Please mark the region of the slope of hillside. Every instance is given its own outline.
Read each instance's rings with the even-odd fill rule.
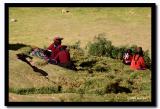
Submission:
[[[10,58],[9,71],[9,84],[10,100],[13,101],[21,101],[19,100],[26,101],[56,101],[91,101],[96,99],[96,101],[137,101],[151,101],[151,70],[137,71],[130,70],[129,66],[124,65],[120,60],[113,59],[105,57],[88,56],[82,55],[79,56],[80,52],[74,49],[70,49],[72,59],[76,59],[77,62],[75,63],[79,71],[74,71],[60,67],[55,65],[47,64],[37,64],[39,63],[43,63],[42,59],[39,59],[35,57],[34,61],[37,68],[42,70],[39,72],[35,72],[29,65],[22,61],[16,58],[16,52],[19,53],[18,51],[9,51],[10,55],[9,60]],[[48,75],[42,76],[41,71],[45,72]]]
[[[55,65],[47,64],[42,60],[35,57],[33,59],[37,68],[35,72],[28,64],[16,58],[16,54],[24,52],[28,49],[26,45],[35,45],[42,48],[46,47],[52,42],[54,35],[60,35],[64,37],[63,44],[71,45],[79,40],[84,51],[87,52],[85,48],[89,41],[93,41],[96,34],[105,33],[107,39],[111,40],[115,46],[126,45],[131,45],[135,44],[151,51],[151,23],[150,8],[82,8],[65,8],[70,11],[70,13],[62,14],[61,12],[62,8],[10,8],[9,11],[9,84],[9,101],[34,101],[32,102],[41,101],[56,101],[60,102],[77,101],[86,101],[119,102],[133,101],[135,102],[140,101],[142,102],[151,101],[151,72],[149,69],[142,71],[136,71],[130,70],[129,66],[122,64],[121,60],[112,59],[108,57],[100,57],[88,55],[87,53],[82,53],[78,50],[74,49],[70,49],[71,57],[74,60],[77,67],[78,71],[73,71]],[[16,21],[12,21],[11,19],[16,19]]]

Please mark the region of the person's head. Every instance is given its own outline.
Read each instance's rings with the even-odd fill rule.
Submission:
[[[143,56],[143,52],[142,47],[137,47],[136,52],[136,54],[138,54],[142,56]]]
[[[127,53],[131,54],[132,52],[132,50],[131,49],[127,49]]]
[[[62,40],[64,39],[58,36],[55,36],[54,39],[54,44],[57,45],[61,45],[61,40]]]

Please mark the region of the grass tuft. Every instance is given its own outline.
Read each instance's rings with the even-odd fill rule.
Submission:
[[[11,88],[10,87],[9,92],[14,93],[20,94],[21,95],[36,94],[45,94],[60,93],[61,92],[61,88],[57,87],[42,87],[40,88]]]

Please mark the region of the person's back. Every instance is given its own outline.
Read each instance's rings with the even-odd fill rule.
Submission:
[[[63,47],[59,49],[61,49],[57,55],[56,55],[55,59],[57,62],[58,63],[63,64],[67,64],[70,60],[70,55],[68,51],[67,49],[66,51],[66,45],[65,47],[61,46]]]
[[[70,56],[68,51],[67,50],[63,50],[59,52],[55,58],[56,61],[57,59],[57,62],[61,64],[65,64],[69,62],[70,60]]]
[[[66,50],[67,46],[64,46],[64,45],[60,47],[60,52],[56,55],[55,60],[57,61],[57,65],[59,65],[59,66],[67,68],[73,70],[77,70],[75,64],[74,66],[73,62],[71,62],[70,58],[70,54],[68,50],[67,49]]]
[[[142,48],[139,47],[137,52],[133,57],[131,64],[130,68],[131,66],[131,69],[138,70],[142,70],[146,69],[144,57],[143,59],[143,53]]]

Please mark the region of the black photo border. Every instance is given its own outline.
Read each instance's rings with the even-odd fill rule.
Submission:
[[[154,3],[5,3],[5,19],[4,23],[5,33],[5,60],[4,58],[5,66],[5,106],[57,106],[55,107],[77,106],[84,107],[88,106],[93,107],[91,106],[98,107],[103,107],[110,106],[108,107],[115,106],[123,106],[142,107],[156,107],[157,105],[157,90],[156,92],[157,85],[157,81],[156,83],[157,78],[156,73],[157,75],[157,69],[156,65],[157,63],[156,61],[157,57],[156,53],[157,53],[157,44],[156,40],[157,36],[156,31],[157,33],[156,16],[156,4]],[[151,76],[152,82],[152,93],[151,102],[9,102],[9,69],[8,71],[9,63],[9,54],[8,50],[9,46],[9,8],[11,7],[150,7],[151,9],[151,42],[152,50],[151,48],[152,68],[152,78]]]

